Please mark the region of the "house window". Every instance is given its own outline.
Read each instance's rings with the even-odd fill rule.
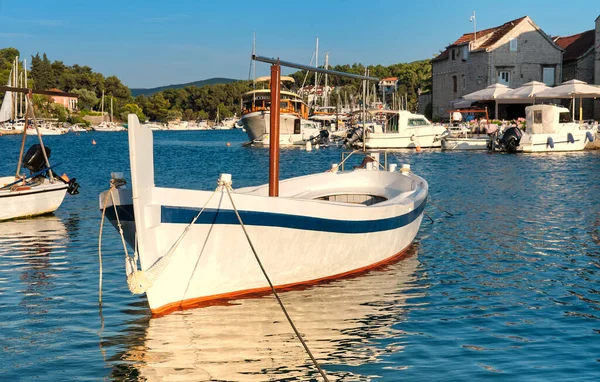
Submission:
[[[510,40],[510,51],[512,52],[516,52],[518,48],[518,40],[515,38],[511,39]]]
[[[457,76],[452,76],[452,80],[453,92],[457,92]]]
[[[542,70],[542,82],[548,86],[554,86],[555,84],[555,67],[543,67]]]
[[[497,82],[504,85],[509,86],[510,86],[510,71],[500,70],[502,71],[498,71],[498,78]]]
[[[465,61],[468,59],[469,51],[469,50],[466,45],[462,49],[462,60]]]
[[[452,60],[455,60],[456,53],[454,49],[451,50],[452,54],[451,54],[452,56]]]

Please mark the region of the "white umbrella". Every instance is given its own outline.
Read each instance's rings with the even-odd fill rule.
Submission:
[[[464,99],[469,100],[475,100],[479,101],[486,100],[493,100],[495,101],[500,95],[512,90],[512,89],[505,85],[496,83],[486,87],[486,88],[463,96]],[[496,100],[495,104],[495,118],[498,118],[498,103]]]
[[[511,90],[513,90],[505,85],[497,83],[490,85],[483,89],[463,96],[463,99],[480,101],[481,100],[495,100],[498,96]]]
[[[538,93],[542,92],[551,88],[541,82],[535,81],[531,81],[518,88],[508,91],[498,96],[497,99],[502,100],[529,100],[539,96]]]
[[[580,121],[582,118],[582,111],[581,98],[593,98],[600,97],[600,88],[586,83],[586,82],[574,79],[564,82],[560,85],[546,90],[536,94],[536,98],[569,98],[573,100],[576,98],[580,98]],[[572,111],[574,116],[574,107]]]

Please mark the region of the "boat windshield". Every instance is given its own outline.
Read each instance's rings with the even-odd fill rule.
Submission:
[[[573,121],[571,114],[568,112],[563,112],[559,114],[559,123],[568,123]]]
[[[429,125],[428,121],[426,119],[420,118],[409,118],[408,121],[408,126],[420,126]]]

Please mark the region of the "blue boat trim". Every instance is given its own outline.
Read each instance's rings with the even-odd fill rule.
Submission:
[[[303,230],[352,234],[378,232],[400,228],[414,222],[422,213],[426,205],[426,198],[417,208],[408,213],[394,217],[374,220],[368,220],[352,221],[320,218],[286,214],[250,211],[238,211],[242,220],[246,226],[278,227]],[[201,209],[185,207],[161,206],[161,223],[172,224],[189,224]],[[195,224],[216,224],[235,225],[240,224],[233,210],[205,209],[198,219]],[[120,221],[134,221],[133,205],[122,205],[117,207]],[[110,208],[105,213],[110,220],[115,220],[114,210]]]

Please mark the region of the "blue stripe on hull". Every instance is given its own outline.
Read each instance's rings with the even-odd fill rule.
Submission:
[[[337,220],[285,214],[250,211],[239,211],[240,216],[245,225],[250,226],[276,227],[324,232],[352,234],[378,232],[400,228],[413,222],[421,215],[426,205],[425,199],[416,209],[406,214],[395,217],[375,220],[359,221]],[[161,223],[174,224],[189,224],[200,210],[186,207],[161,206]],[[235,225],[239,223],[234,211],[230,210],[206,209],[197,220],[195,224],[218,224]],[[133,205],[124,205],[118,207],[120,221],[133,221]],[[106,211],[107,217],[111,220],[115,220],[114,212],[111,208]]]

